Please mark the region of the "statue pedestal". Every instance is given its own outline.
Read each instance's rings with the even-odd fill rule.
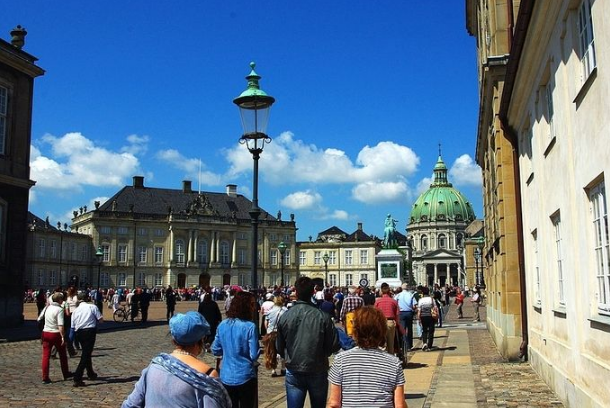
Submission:
[[[377,273],[376,288],[380,287],[383,282],[387,283],[392,288],[400,287],[402,285],[403,265],[404,255],[395,249],[382,249],[376,256],[378,267]]]

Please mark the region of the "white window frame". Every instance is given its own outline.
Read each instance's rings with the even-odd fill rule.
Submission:
[[[46,254],[46,241],[44,238],[40,238],[39,241],[39,257],[44,258]]]
[[[50,258],[55,259],[57,256],[57,244],[56,240],[51,240],[50,243]]]
[[[440,248],[445,249],[447,246],[447,239],[446,235],[441,233],[438,236],[437,242],[439,250]]]
[[[146,273],[141,271],[137,273],[137,286],[144,287],[146,286]]]
[[[563,268],[562,236],[561,227],[561,220],[560,213],[557,213],[550,218],[553,226],[553,236],[555,244],[556,268],[557,296],[557,302],[560,307],[565,307],[565,285],[564,287],[565,280]]]
[[[350,273],[346,273],[345,276],[345,285],[348,286],[353,285],[353,275]]]
[[[49,273],[48,278],[48,282],[49,286],[55,286],[57,283],[57,272],[54,270],[50,270]]]
[[[103,234],[111,234],[112,232],[112,228],[109,226],[102,226],[100,229],[100,233]]]
[[[579,38],[581,64],[582,68],[581,75],[581,83],[584,83],[589,77],[596,67],[596,57],[594,33],[591,12],[591,0],[583,0],[579,8],[578,15],[578,26],[577,26]]]
[[[360,252],[360,264],[363,265],[368,265],[369,261],[369,251],[366,249],[361,249]]]
[[[117,251],[118,253],[118,257],[117,262],[123,264],[127,262],[127,244],[119,244],[118,247]]]
[[[126,286],[126,273],[122,272],[121,272],[117,274],[117,286],[121,287]]]
[[[140,264],[146,264],[147,260],[147,247],[143,246],[139,246],[138,249],[138,259]]]
[[[143,237],[148,236],[148,228],[140,227],[139,227],[137,231],[137,235]]]
[[[594,249],[596,265],[597,295],[597,307],[599,312],[605,314],[610,314],[610,245],[607,208],[604,179],[588,191],[588,196],[590,201],[594,236]]]
[[[163,274],[161,273],[155,273],[154,278],[154,285],[157,286],[162,286],[163,278]]]
[[[109,262],[110,260],[110,245],[108,244],[102,244],[102,250],[103,254],[102,258],[102,262]]]
[[[362,279],[366,279],[368,282],[368,273],[361,273],[360,277],[361,281]]]
[[[174,247],[175,245],[174,254],[174,259],[177,265],[184,265],[185,261],[185,244],[184,240],[178,238],[175,242]]]
[[[127,235],[129,232],[129,228],[124,226],[121,226],[117,227],[117,234],[122,235]]]
[[[107,272],[102,272],[100,278],[100,286],[103,287],[108,287],[110,286],[110,282],[109,273]]]
[[[283,261],[285,266],[289,266],[290,265],[291,257],[291,253],[290,249],[287,249],[285,253],[284,252]]]
[[[275,248],[274,248],[270,250],[270,264],[273,265],[278,265],[279,250]]]
[[[329,284],[332,286],[337,286],[337,274],[335,273],[330,273],[329,276]]]
[[[321,264],[322,256],[322,252],[320,251],[314,251],[314,265],[319,265]]]
[[[248,257],[247,256],[247,249],[245,248],[239,248],[238,253],[238,264],[241,265],[246,265]]]
[[[231,261],[230,246],[229,242],[225,241],[221,241],[220,246],[220,261],[221,265],[229,265]]]
[[[161,246],[155,246],[155,250],[154,248],[155,253],[154,257],[155,265],[161,265],[163,262],[163,247]]]
[[[352,265],[353,263],[353,250],[349,249],[346,249],[344,253],[345,255],[345,261],[344,259],[345,265]]]
[[[8,134],[8,109],[9,93],[9,89],[3,86],[0,86],[0,154],[5,154],[7,136]]]
[[[197,260],[200,265],[204,265],[207,264],[208,260],[207,252],[208,250],[208,245],[206,240],[200,240],[198,241],[197,250]]]
[[[328,264],[331,265],[335,265],[337,262],[337,252],[335,251],[330,251],[328,252],[329,258]]]
[[[306,251],[299,251],[299,265],[306,265],[306,259],[307,259],[306,255]]]
[[[38,269],[38,273],[37,278],[38,286],[40,287],[45,285],[45,270],[43,269]]]

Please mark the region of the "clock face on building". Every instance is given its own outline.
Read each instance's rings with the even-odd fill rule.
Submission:
[[[362,287],[368,287],[369,283],[367,279],[365,278],[364,278],[359,281],[359,285]]]

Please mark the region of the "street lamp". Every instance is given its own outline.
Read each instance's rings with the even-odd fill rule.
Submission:
[[[284,255],[286,251],[287,247],[287,246],[283,241],[278,244],[278,250],[281,256],[280,256],[281,276],[281,287],[283,288],[285,284],[284,279]]]
[[[480,276],[479,286],[485,289],[486,286],[484,278],[484,272],[482,258],[482,249],[484,245],[484,239],[483,237],[479,237],[478,242],[479,257],[481,267]]]
[[[240,144],[245,144],[253,158],[253,186],[252,207],[249,213],[251,217],[252,231],[251,266],[252,286],[254,289],[258,288],[257,276],[258,256],[258,228],[259,218],[261,211],[258,205],[258,161],[263,150],[265,143],[271,143],[271,138],[265,134],[271,105],[275,102],[274,98],[268,95],[260,89],[259,84],[260,76],[254,71],[255,63],[250,63],[251,71],[246,78],[248,82],[247,89],[236,98],[233,101],[239,108],[244,133],[239,140]]]
[[[474,255],[476,268],[475,269],[475,274],[476,286],[480,286],[481,285],[481,281],[479,269],[479,263],[481,259],[481,249],[480,247],[476,247],[474,251]]]
[[[325,253],[322,258],[325,264],[325,286],[329,285],[328,284],[328,265],[329,257],[328,253]]]
[[[99,245],[96,253],[95,254],[96,257],[98,262],[98,267],[97,286],[96,295],[94,301],[94,302],[100,311],[101,313],[102,311],[99,299],[101,299],[100,290],[101,265],[102,259],[104,253],[103,253],[101,245]]]

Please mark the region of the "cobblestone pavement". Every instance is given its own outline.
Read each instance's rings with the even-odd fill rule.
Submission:
[[[457,320],[452,306],[442,329],[437,329],[435,343],[438,349],[429,353],[418,351],[409,353],[409,363],[405,371],[407,381],[406,398],[410,408],[451,406],[456,407],[563,407],[558,399],[527,363],[511,363],[503,361],[484,326],[485,312],[481,316],[483,322],[472,322],[470,305],[465,305],[465,319]],[[100,377],[94,381],[85,380],[87,386],[73,389],[71,381],[63,381],[58,360],[51,360],[50,378],[54,381],[46,386],[41,383],[41,348],[39,340],[11,341],[0,344],[0,407],[30,407],[45,406],[52,403],[64,407],[89,407],[93,405],[101,407],[117,407],[131,391],[142,370],[157,353],[172,350],[163,303],[153,303],[150,312],[151,320],[146,327],[140,324],[107,322],[98,335],[93,360],[94,367]],[[259,407],[285,407],[284,377],[272,378],[266,370],[259,369]],[[33,320],[35,316],[35,305],[26,305],[25,328],[14,330],[0,329],[0,339],[34,338],[38,336]],[[196,310],[196,302],[178,302],[177,311]],[[75,370],[79,357],[70,359],[70,369]],[[212,365],[213,358],[206,354],[201,358]],[[105,309],[105,319],[111,319],[110,311]]]

